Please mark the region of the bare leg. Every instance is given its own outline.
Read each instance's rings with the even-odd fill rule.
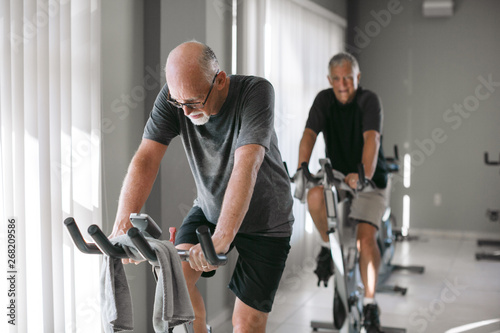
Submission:
[[[233,333],[265,333],[268,316],[268,313],[262,312],[255,309],[243,303],[240,299],[236,298],[232,320],[233,326]]]
[[[375,295],[378,273],[380,262],[380,253],[376,239],[377,228],[367,223],[358,223],[357,238],[358,251],[360,255],[359,264],[361,278],[365,288],[365,297],[369,298],[373,298]]]
[[[309,212],[321,237],[324,242],[329,242],[328,227],[326,209],[323,190],[323,186],[318,186],[309,190],[307,197],[308,206]]]
[[[182,265],[183,271],[191,301],[195,314],[195,319],[193,323],[193,328],[195,333],[207,333],[206,320],[206,312],[202,295],[201,294],[196,286],[196,283],[200,277],[202,272],[197,271],[193,270],[187,262],[183,262]],[[189,249],[193,245],[187,244],[181,244],[176,248],[185,250]]]

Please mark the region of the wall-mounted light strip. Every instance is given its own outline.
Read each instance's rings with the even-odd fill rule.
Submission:
[[[409,188],[411,185],[411,156],[410,154],[406,154],[404,155],[403,168],[403,180],[404,186],[405,188]]]
[[[403,200],[403,212],[402,227],[401,232],[403,237],[407,236],[408,235],[408,231],[410,227],[410,198],[408,195],[404,195]]]

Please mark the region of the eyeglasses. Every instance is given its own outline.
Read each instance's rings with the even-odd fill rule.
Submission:
[[[204,107],[209,97],[214,85],[216,77],[217,77],[219,73],[218,69],[212,81],[210,88],[204,101],[203,102],[185,103],[181,103],[172,98],[171,97],[170,92],[168,92],[167,99],[168,102],[174,106],[178,108],[181,108],[185,106],[191,109],[200,109]]]

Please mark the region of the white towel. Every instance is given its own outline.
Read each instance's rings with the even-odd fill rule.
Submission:
[[[177,251],[172,243],[152,238],[146,238],[155,252],[159,262],[149,262],[155,267],[160,266],[156,271],[158,278],[155,295],[153,315],[153,325],[156,333],[167,333],[169,328],[194,320],[194,311],[191,304],[187,287],[183,274],[181,261]],[[104,257],[101,278],[101,302],[103,306],[102,316],[105,332],[109,333],[133,329],[132,306],[128,285],[121,260]],[[123,235],[109,240],[114,244],[120,244],[132,259],[141,260],[143,259],[128,236]]]

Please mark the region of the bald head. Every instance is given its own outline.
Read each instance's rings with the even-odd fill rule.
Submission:
[[[167,59],[165,70],[167,81],[169,85],[174,84],[192,84],[184,81],[194,81],[203,84],[210,83],[219,66],[216,56],[210,47],[202,43],[195,41],[189,41],[181,44],[171,51]]]

